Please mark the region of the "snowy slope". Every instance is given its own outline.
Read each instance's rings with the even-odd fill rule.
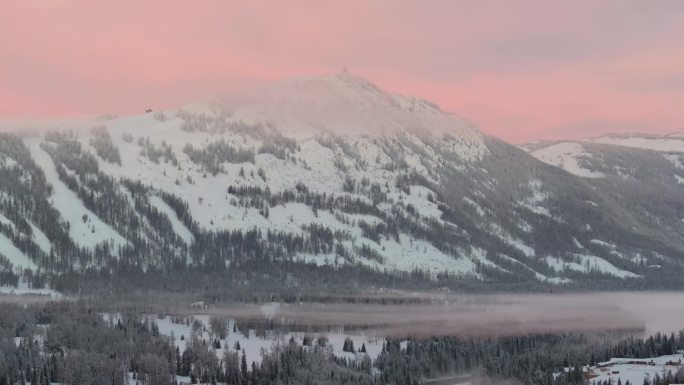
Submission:
[[[638,237],[650,232],[665,242],[669,239],[681,239],[684,232],[680,210],[684,203],[681,198],[683,191],[680,181],[684,180],[684,141],[680,135],[664,136],[626,133],[609,135],[572,142],[536,142],[521,147],[541,161],[564,170],[582,179],[576,183],[584,183],[602,195],[601,201],[586,199],[585,204],[602,210],[605,204],[616,204],[616,209],[625,211],[617,220],[626,223],[630,222]],[[594,266],[594,270],[621,277],[629,277],[635,274],[634,267],[624,271],[613,266],[615,262],[628,260],[634,263],[636,269],[645,265],[660,266],[656,259],[644,260],[644,254],[650,252],[646,249],[635,251],[612,242],[590,238],[579,242],[575,240],[580,253],[574,257],[554,262],[554,258],[546,258],[556,270],[567,269],[586,272],[590,270],[589,265]],[[610,262],[586,254],[585,246],[606,254],[601,254],[604,258],[609,256]]]
[[[587,273],[592,272],[598,272],[616,276],[622,278],[634,278],[639,276],[629,271],[620,269],[613,265],[609,262],[599,257],[590,255],[575,254],[576,262],[571,262],[565,261],[552,257],[547,257],[546,260],[550,267],[557,271],[562,271],[565,269],[583,272]]]
[[[684,137],[679,134],[675,134],[663,136],[647,134],[612,134],[594,138],[584,139],[579,141],[543,142],[534,142],[521,146],[533,156],[545,163],[559,167],[575,175],[586,178],[598,178],[605,177],[604,173],[593,171],[581,166],[577,161],[583,159],[592,159],[601,161],[601,154],[595,150],[601,148],[592,145],[609,145],[615,148],[623,148],[624,153],[629,157],[630,149],[653,151],[659,153],[679,168],[683,167],[679,156],[684,154]],[[589,145],[593,149],[586,149]],[[622,170],[613,170],[619,173]]]
[[[32,262],[30,258],[19,249],[15,246],[11,239],[10,239],[4,234],[0,233],[0,254],[7,258],[12,266],[16,268],[23,269],[35,269],[36,265]]]
[[[54,192],[51,198],[55,207],[69,224],[69,234],[76,243],[85,247],[91,247],[103,243],[109,243],[115,246],[123,246],[128,242],[113,229],[85,207],[80,199],[59,178],[53,162],[48,153],[40,148],[39,142],[30,139],[28,145],[34,160],[42,169],[48,181],[54,187]]]
[[[165,214],[170,221],[174,230],[183,241],[189,246],[194,240],[194,236],[188,229],[180,220],[177,215],[172,208],[167,205],[162,199],[157,196],[151,196],[150,201],[154,206],[164,214]]]
[[[568,142],[561,142],[531,152],[532,155],[543,162],[559,167],[577,176],[588,178],[600,178],[606,176],[602,173],[592,171],[581,167],[578,163],[577,158],[589,156],[584,150],[580,143]]]
[[[29,223],[31,227],[33,236],[35,243],[39,246],[41,250],[47,254],[49,254],[51,249],[51,242],[43,232],[36,226],[32,223]]]

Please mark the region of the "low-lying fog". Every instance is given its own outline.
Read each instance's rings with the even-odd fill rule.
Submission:
[[[105,304],[112,310],[133,306],[145,308],[149,313],[172,314],[198,314],[219,315],[235,319],[270,320],[296,325],[309,325],[319,327],[344,327],[350,330],[363,328],[365,333],[380,336],[402,336],[425,337],[436,335],[508,335],[551,332],[640,329],[648,334],[677,332],[684,328],[684,292],[614,292],[609,293],[555,294],[454,295],[435,295],[422,293],[362,296],[364,304],[350,303],[350,298],[342,298],[336,303],[307,302],[292,304],[273,303],[262,305],[239,304],[199,306],[189,306],[187,301],[169,298],[158,298]],[[0,302],[30,303],[43,302],[48,298],[17,296],[0,296]]]
[[[339,303],[335,304],[306,303],[292,304],[272,304],[260,306],[236,305],[224,308],[208,308],[205,312],[240,318],[266,318],[301,324],[359,327],[365,328],[367,333],[373,333],[383,336],[404,336],[425,337],[435,335],[506,335],[547,332],[615,330],[624,329],[643,329],[646,333],[665,332],[677,332],[684,328],[684,293],[670,292],[622,292],[614,293],[559,294],[539,295],[528,294],[420,297],[431,302],[410,305],[360,304]],[[398,300],[395,295],[390,300]]]

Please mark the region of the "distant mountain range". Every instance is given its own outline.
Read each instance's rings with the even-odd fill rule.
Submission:
[[[78,277],[138,277],[231,276],[231,285],[250,287],[255,281],[300,288],[310,280],[323,287],[344,281],[353,287],[402,287],[419,281],[427,287],[555,289],[678,288],[684,283],[684,136],[610,135],[584,141],[540,142],[517,147],[482,133],[470,123],[424,100],[387,93],[364,79],[348,74],[293,79],[239,95],[197,103],[174,110],[151,112],[134,116],[33,122],[29,132],[21,121],[1,124],[8,133],[0,135],[0,285],[14,285],[23,280],[36,287],[47,285],[66,291],[79,290]],[[152,285],[152,280],[131,284]]]

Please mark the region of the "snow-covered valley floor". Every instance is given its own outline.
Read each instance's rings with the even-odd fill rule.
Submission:
[[[219,346],[212,348],[218,358],[223,359],[225,352],[235,351],[241,360],[243,353],[250,367],[252,362],[260,364],[264,354],[281,345],[286,344],[293,340],[300,345],[304,344],[304,338],[310,339],[312,344],[324,344],[329,353],[339,358],[345,358],[352,361],[362,359],[366,356],[374,361],[382,351],[386,339],[359,332],[342,330],[341,328],[330,328],[325,331],[309,332],[286,332],[270,330],[257,330],[242,326],[240,321],[230,318],[224,318],[225,326],[225,335],[222,339],[211,327],[211,315],[199,315],[187,316],[162,316],[150,315],[149,319],[154,320],[158,328],[160,334],[171,337],[181,355],[193,341],[213,346],[217,340]],[[354,352],[343,350],[347,338],[353,342]],[[116,322],[119,314],[104,314],[104,318]]]
[[[645,379],[651,380],[658,376],[663,379],[669,372],[673,374],[681,367],[684,360],[684,354],[678,353],[679,354],[667,355],[658,357],[637,359],[638,358],[613,358],[608,361],[599,363],[595,366],[587,366],[582,368],[584,377],[591,385],[603,383],[605,381],[609,381],[616,385],[619,381],[623,384],[629,383],[633,385],[639,385],[643,384]],[[572,371],[572,368],[565,368],[566,372]]]

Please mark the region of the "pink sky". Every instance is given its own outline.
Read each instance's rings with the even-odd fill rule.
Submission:
[[[608,132],[632,131],[666,133],[684,129],[684,0],[637,1],[625,0],[578,1],[532,0],[433,0],[429,1],[369,0],[334,1],[186,0],[23,0],[5,2],[0,9],[0,116],[42,116],[105,113],[137,113],[147,108],[170,108],[217,93],[293,76],[338,72],[344,67],[390,91],[423,97],[475,122],[484,131],[516,143],[537,138],[577,138]]]

